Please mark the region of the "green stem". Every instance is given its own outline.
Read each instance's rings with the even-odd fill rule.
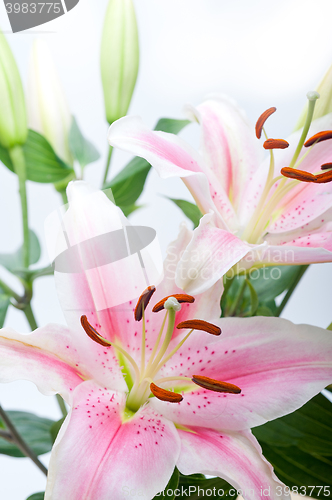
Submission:
[[[15,146],[9,150],[10,157],[12,161],[14,168],[16,174],[17,174],[19,182],[19,192],[21,200],[21,205],[23,228],[23,264],[25,268],[29,268],[30,262],[30,252],[28,218],[27,194],[26,191],[26,168],[24,154],[21,146]]]
[[[307,96],[309,100],[308,105],[308,110],[305,123],[303,129],[299,142],[293,157],[288,167],[294,167],[295,164],[299,155],[308,133],[313,117],[316,101],[319,98],[319,94],[315,92],[312,93],[308,93]]]
[[[68,200],[66,192],[66,189],[59,191],[60,194],[64,205],[67,205],[68,204]]]
[[[23,310],[24,313],[31,329],[32,331],[37,329],[38,327],[37,323],[32,310],[31,303],[29,302],[25,308]]]
[[[0,279],[0,287],[5,293],[14,298],[17,302],[21,300],[21,297],[10,287],[4,282]]]
[[[308,269],[309,265],[301,265],[297,275],[291,286],[288,290],[284,298],[281,303],[277,309],[275,316],[279,317],[289,300],[296,287],[300,281],[307,269]]]
[[[56,394],[56,398],[59,406],[62,413],[63,417],[66,417],[68,413],[67,410],[65,403],[62,397],[58,394]]]
[[[229,310],[228,315],[229,316],[233,316],[237,309],[243,296],[246,286],[246,280],[244,279],[237,296]]]
[[[7,428],[10,434],[12,439],[20,450],[26,457],[30,458],[41,471],[47,476],[48,471],[46,467],[42,464],[38,458],[38,456],[34,453],[21,436],[6,412],[5,412],[0,405],[0,416]]]
[[[106,183],[109,170],[111,162],[112,155],[113,149],[113,147],[111,146],[109,146],[108,156],[107,158],[105,170],[103,181],[103,187],[105,183]]]

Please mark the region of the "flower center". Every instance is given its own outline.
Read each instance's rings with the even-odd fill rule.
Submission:
[[[263,131],[266,139],[263,145],[264,148],[270,150],[270,166],[266,182],[259,201],[250,220],[241,237],[249,243],[255,244],[261,242],[268,226],[278,215],[278,210],[285,196],[301,182],[309,182],[324,183],[332,181],[332,164],[328,163],[321,166],[322,170],[327,170],[327,172],[315,174],[299,170],[297,168],[306,157],[310,150],[298,160],[302,147],[309,147],[313,146],[319,142],[332,138],[332,131],[326,131],[316,134],[306,141],[306,139],[313,116],[316,101],[319,97],[318,92],[308,92],[307,97],[309,102],[306,120],[300,139],[292,159],[288,167],[284,167],[281,171],[281,176],[274,177],[274,172],[275,166],[273,149],[286,149],[289,145],[284,139],[272,139],[268,137],[264,129],[265,120],[276,111],[275,107],[267,109],[258,119],[256,125],[256,135],[259,140]]]
[[[164,298],[153,307],[152,311],[156,313],[164,310],[165,312],[161,327],[148,361],[145,356],[146,332],[145,311],[155,291],[155,287],[148,287],[139,298],[134,313],[136,321],[142,321],[141,363],[140,367],[128,352],[121,346],[102,337],[89,323],[86,316],[81,316],[81,323],[85,331],[90,338],[103,346],[112,347],[123,357],[128,361],[132,368],[134,382],[128,394],[126,405],[128,410],[135,412],[151,397],[155,397],[163,401],[174,403],[180,403],[184,397],[178,392],[171,391],[160,386],[166,383],[184,380],[189,385],[198,386],[210,390],[218,392],[240,393],[241,389],[234,385],[198,375],[157,378],[159,371],[167,362],[182,346],[194,330],[200,330],[216,336],[221,335],[221,329],[217,326],[202,320],[195,319],[181,322],[175,328],[180,329],[189,329],[189,331],[169,353],[168,349],[174,333],[176,314],[181,308],[182,302],[191,303],[195,301],[194,297],[184,294],[177,294]]]

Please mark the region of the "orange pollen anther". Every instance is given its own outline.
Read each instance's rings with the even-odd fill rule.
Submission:
[[[178,403],[182,401],[184,397],[180,394],[169,391],[159,387],[156,384],[152,383],[150,385],[150,389],[153,395],[159,399],[163,401],[165,401],[173,403]]]
[[[141,320],[143,316],[143,308],[146,309],[152,296],[156,290],[155,286],[148,286],[143,292],[139,298],[137,304],[135,308],[134,315],[136,321],[141,321]]]
[[[314,135],[310,138],[304,143],[304,147],[308,147],[314,144],[315,143],[321,142],[332,138],[332,130],[326,130],[328,131],[323,131],[318,133]]]
[[[193,303],[195,300],[195,298],[189,295],[185,294],[174,294],[168,296],[164,298],[156,304],[155,305],[152,310],[154,312],[158,312],[164,309],[164,305],[168,298],[173,297],[180,303]]]
[[[264,143],[263,145],[264,149],[270,150],[273,149],[284,149],[289,147],[289,143],[285,140],[281,139],[267,139]]]
[[[217,326],[215,325],[202,320],[192,319],[194,320],[190,320],[184,321],[180,323],[175,327],[178,329],[182,329],[186,328],[205,331],[206,332],[210,334],[215,335],[217,336],[221,334],[221,329]]]
[[[255,129],[256,131],[256,136],[259,140],[261,138],[262,130],[266,121],[269,116],[273,114],[276,110],[276,108],[274,107],[272,107],[268,109],[261,114],[256,123]]]
[[[87,334],[92,340],[101,345],[105,347],[110,347],[110,343],[103,339],[103,337],[92,327],[88,321],[86,316],[84,315],[82,316],[81,317],[81,324],[83,328]]]
[[[221,382],[204,376],[194,375],[191,380],[197,385],[206,389],[217,392],[224,392],[228,393],[237,394],[241,393],[241,389],[236,385],[225,382]]]
[[[294,169],[289,167],[285,167],[281,170],[281,174],[286,177],[298,180],[304,182],[323,183],[327,183],[332,181],[332,170],[327,171],[321,174],[315,175],[305,171]]]
[[[321,165],[321,170],[325,170],[330,169],[332,168],[332,163],[326,163]]]

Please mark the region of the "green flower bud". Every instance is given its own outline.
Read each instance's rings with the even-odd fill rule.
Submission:
[[[316,103],[314,112],[313,119],[316,119],[326,115],[327,114],[332,112],[332,66],[331,66],[316,89],[320,95],[320,99]],[[302,113],[300,118],[295,128],[297,130],[303,127],[305,121],[307,110],[307,105]]]
[[[2,32],[0,32],[0,97],[1,101],[0,112],[0,144],[7,149],[13,148],[15,146],[24,144],[27,137],[27,120],[26,111],[23,88],[19,72],[13,55],[6,39]]]
[[[105,19],[102,37],[101,48],[101,72],[107,121],[111,124],[116,120],[126,115],[133,93],[137,77],[139,61],[139,48],[136,18],[132,0],[110,0],[108,6]]]

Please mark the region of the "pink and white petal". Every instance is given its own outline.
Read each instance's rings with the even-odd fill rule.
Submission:
[[[226,194],[229,195],[232,191],[233,206],[237,209],[246,186],[259,166],[262,157],[260,145],[255,136],[254,128],[249,123],[244,113],[235,102],[222,95],[216,95],[208,98],[196,108],[187,106],[187,111],[191,119],[195,119],[200,123],[202,130],[202,148],[204,162],[215,174],[220,181]]]
[[[272,467],[263,456],[260,445],[250,431],[230,432],[216,431],[197,427],[193,427],[191,432],[179,430],[181,441],[181,451],[177,466],[181,473],[186,475],[200,473],[221,477],[231,484],[246,500],[253,500],[287,498],[283,493],[284,484],[275,476]]]
[[[174,468],[180,452],[180,439],[174,425],[148,406],[143,407],[129,420],[123,423],[123,414],[125,407],[125,395],[105,389],[91,382],[85,382],[74,392],[74,405],[56,440],[51,458],[45,500],[62,500],[66,498],[73,500],[105,500],[109,498],[120,500],[132,492],[144,500],[149,500],[165,488]]]
[[[252,247],[235,236],[230,232],[220,229],[215,226],[213,213],[209,213],[201,218],[199,226],[195,230],[191,241],[187,247],[177,267],[176,284],[185,291],[190,294],[199,294],[207,290],[213,285],[234,265],[240,260],[250,251]]]
[[[150,402],[156,409],[163,412],[164,416],[181,425],[195,425],[218,429],[241,430],[264,424],[268,421],[290,413],[300,407],[332,381],[332,337],[329,332],[323,329],[307,325],[296,325],[284,319],[255,317],[246,319],[234,318],[227,318],[211,320],[220,327],[223,333],[215,342],[202,334],[200,345],[198,332],[188,339],[179,352],[175,354],[162,370],[162,376],[183,376],[202,375],[215,379],[235,384],[242,389],[241,394],[226,394],[200,389],[184,393],[184,400],[176,405],[155,400]]]
[[[214,174],[212,181],[209,177],[209,172],[203,164],[202,159],[198,153],[182,139],[173,134],[152,131],[137,117],[125,117],[118,120],[111,125],[108,135],[108,139],[111,145],[132,153],[132,154],[145,158],[157,171],[162,178],[177,177],[182,178],[203,213],[207,213],[212,209],[216,209],[212,197],[225,208],[225,212],[235,215],[227,196],[223,196],[220,202],[219,195],[215,195],[211,184],[220,183],[216,180]],[[226,227],[224,222],[221,217],[219,222],[222,227]]]
[[[48,395],[59,393],[70,404],[74,389],[82,383],[82,379],[88,376],[86,369],[81,363],[80,355],[77,351],[71,331],[59,325],[48,325],[28,335],[22,335],[9,328],[0,329],[0,382],[10,382],[18,380],[28,380],[34,383],[43,394]]]

